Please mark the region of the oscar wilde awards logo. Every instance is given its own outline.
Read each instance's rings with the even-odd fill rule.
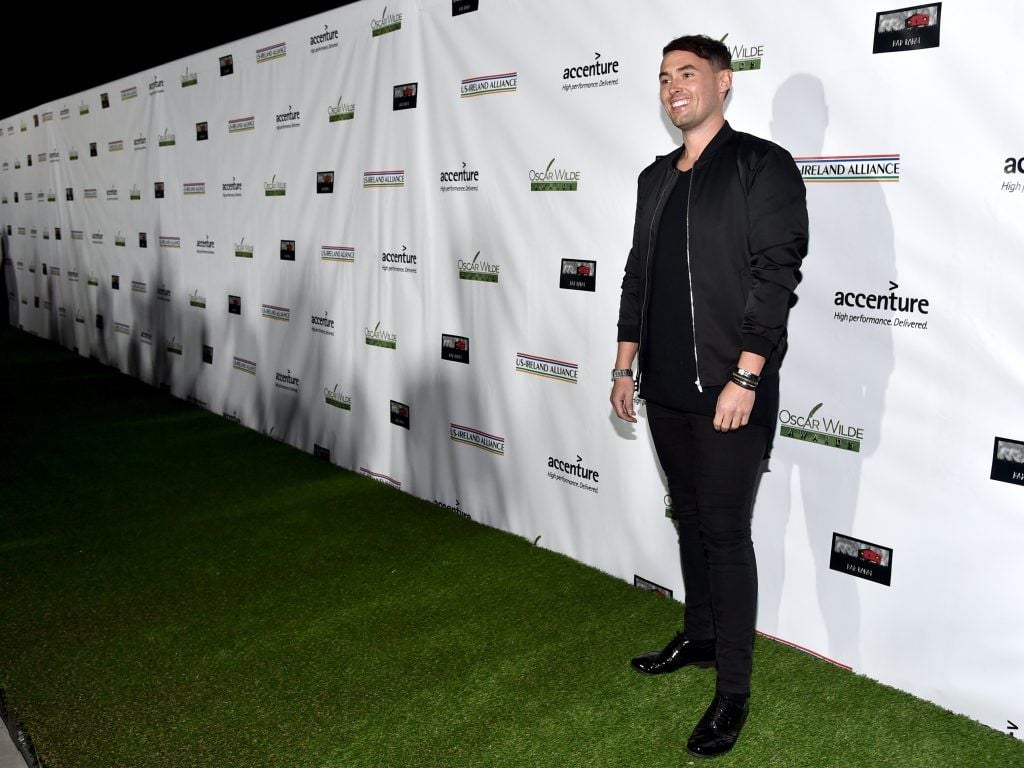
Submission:
[[[887,586],[891,586],[892,549],[887,547],[859,540],[834,532],[832,542],[830,561],[830,569]]]
[[[559,286],[562,289],[585,291],[596,292],[596,260],[588,260],[562,259]]]
[[[380,19],[372,19],[370,23],[371,29],[371,36],[375,38],[397,31],[401,29],[402,21],[402,13],[387,14],[387,6],[385,6]]]
[[[836,448],[859,453],[864,435],[863,428],[846,425],[836,418],[815,417],[824,404],[819,402],[804,417],[785,409],[779,410],[780,436],[818,445]]]
[[[554,380],[575,384],[578,379],[578,364],[519,352],[516,357],[516,371]]]
[[[460,425],[453,422],[449,424],[449,436],[452,441],[474,447],[495,455],[503,456],[505,452],[505,438],[494,434],[488,433],[474,427]]]
[[[416,274],[418,270],[416,254],[408,252],[407,246],[403,245],[400,253],[396,252],[382,252],[381,257],[381,270],[384,272],[399,272]]]
[[[280,260],[285,261],[295,261],[296,253],[296,244],[295,240],[284,240],[283,238],[280,242],[279,251]]]
[[[547,475],[549,479],[558,481],[576,488],[597,494],[599,490],[597,486],[599,482],[599,472],[592,468],[586,467],[581,456],[577,454],[575,462],[551,456],[548,457],[547,464],[548,470]]]
[[[836,291],[834,299],[835,306],[849,308],[851,312],[837,310],[834,315],[834,320],[843,323],[851,323],[881,327],[896,327],[921,330],[928,330],[928,319],[915,319],[915,317],[928,317],[930,310],[930,299],[902,296],[894,293],[900,286],[890,279],[888,293],[871,294],[848,291]],[[866,309],[880,314],[865,314],[857,309]]]
[[[877,12],[875,19],[875,24],[873,54],[915,50],[938,47],[940,38],[941,2],[929,5]]]
[[[472,260],[468,262],[461,259],[458,262],[458,275],[460,280],[465,280],[478,282],[499,283],[500,265],[489,262],[490,261],[480,259],[480,251],[477,251]]]
[[[204,364],[208,364],[212,365],[214,360],[214,350],[213,346],[209,345],[202,345],[202,360]]]
[[[339,391],[339,385],[335,384],[333,389],[323,388],[323,391],[326,405],[342,410],[347,411],[351,411],[351,397]]]
[[[510,72],[481,76],[466,78],[461,81],[460,98],[465,99],[485,95],[517,92],[518,84],[518,74],[515,70]]]
[[[1009,175],[1024,174],[1024,156],[1016,158],[1009,156],[1004,162],[1003,170],[1004,174]],[[1020,193],[1024,193],[1024,183],[1018,180],[1003,180],[1000,190],[1011,194]]]
[[[794,158],[805,183],[816,182],[900,182],[900,153],[893,154],[858,155],[802,156]]]
[[[242,300],[240,295],[228,295],[228,313],[230,314],[241,315]]]
[[[570,92],[585,89],[615,86],[619,84],[619,60],[602,61],[600,52],[595,52],[593,62],[571,66],[564,68],[562,78],[564,82],[561,89],[565,92]]]
[[[581,171],[552,168],[556,158],[552,158],[543,171],[529,170],[530,190],[535,192],[540,191],[577,191]]]
[[[364,337],[366,345],[387,349],[396,350],[398,338],[396,333],[392,333],[380,327],[381,324],[379,320],[373,329],[367,328],[364,329],[365,333]]]
[[[992,464],[990,479],[1024,486],[1024,441],[997,437],[994,440]]]
[[[445,360],[467,364],[470,362],[469,338],[468,337],[442,333],[441,359]]]
[[[393,86],[393,111],[396,111],[415,108],[417,104],[418,83],[413,82]]]
[[[401,490],[401,482],[385,474],[373,471],[366,467],[361,466],[359,469],[359,473],[370,478],[389,485],[398,490]]]
[[[330,123],[352,120],[354,119],[355,103],[343,103],[343,95],[334,106],[328,106],[328,119]]]
[[[276,174],[274,174],[269,182],[264,183],[265,196],[270,197],[282,197],[286,195],[287,184],[284,182],[278,182],[276,179]]]
[[[220,76],[225,76],[233,74],[233,55],[226,55],[219,58],[219,66]]]

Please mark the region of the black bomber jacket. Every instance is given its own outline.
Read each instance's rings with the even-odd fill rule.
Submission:
[[[710,142],[692,169],[687,209],[686,254],[690,283],[694,347],[698,388],[726,384],[742,350],[768,358],[761,375],[777,372],[786,348],[786,322],[801,275],[799,269],[808,244],[808,222],[804,182],[790,154],[775,143],[733,130],[727,122]],[[642,375],[644,326],[646,317],[650,268],[662,211],[678,176],[672,173],[683,147],[668,155],[659,157],[640,173],[633,240],[622,281],[617,340],[641,343],[636,380]]]

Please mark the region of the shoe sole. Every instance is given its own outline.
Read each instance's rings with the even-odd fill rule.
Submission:
[[[638,673],[647,676],[655,676],[674,673],[688,667],[695,667],[703,669],[711,668],[715,667],[715,662],[710,661],[708,662],[693,662],[683,665],[676,669],[666,671],[654,672],[645,671],[637,667],[631,663],[631,668]]]

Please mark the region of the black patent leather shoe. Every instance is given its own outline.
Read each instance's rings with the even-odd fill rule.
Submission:
[[[644,654],[633,658],[630,663],[633,669],[642,674],[653,675],[669,673],[690,665],[706,668],[715,665],[715,650],[713,641],[694,642],[679,632],[663,650]]]
[[[694,729],[687,743],[687,752],[697,757],[714,757],[725,754],[732,749],[747,718],[749,707],[746,701],[740,704],[731,699],[716,694],[703,716]]]

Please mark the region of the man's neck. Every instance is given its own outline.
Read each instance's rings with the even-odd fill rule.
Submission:
[[[708,145],[725,124],[724,116],[718,116],[713,120],[707,121],[700,126],[689,131],[683,131],[683,150],[676,164],[677,169],[681,171],[688,171],[692,168]]]

